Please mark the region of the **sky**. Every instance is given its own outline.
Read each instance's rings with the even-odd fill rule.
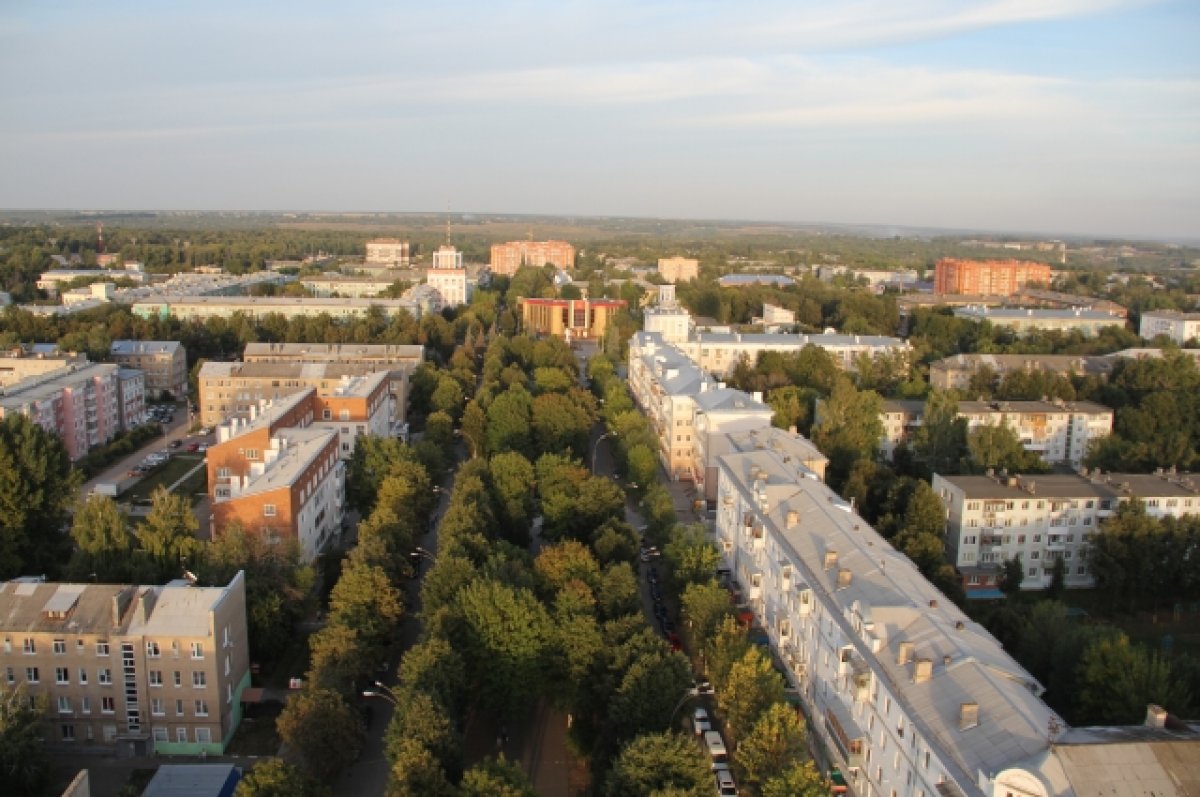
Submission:
[[[1200,240],[1200,3],[1195,0],[807,0],[543,2],[329,2],[0,0],[0,208],[26,208],[526,213],[862,224]]]

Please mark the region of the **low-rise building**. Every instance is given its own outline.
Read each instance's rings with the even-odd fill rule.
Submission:
[[[186,351],[179,341],[156,341],[118,340],[111,343],[110,354],[113,361],[125,367],[140,369],[145,375],[145,388],[152,398],[158,398],[163,392],[168,393],[177,400],[188,396],[188,372]]]
[[[241,718],[241,692],[251,684],[244,575],[240,571],[226,587],[201,588],[180,580],[161,586],[48,583],[30,578],[0,583],[0,670],[5,673],[8,689],[21,688],[30,696],[45,696],[47,703],[45,742],[60,753],[109,750],[127,756],[224,754]]]
[[[529,333],[565,338],[569,342],[576,340],[596,340],[604,337],[612,317],[626,308],[628,304],[622,299],[576,299],[518,298],[518,306],[520,310],[523,330]]]
[[[761,318],[754,320],[768,327],[782,325],[792,325],[796,323],[796,315],[794,311],[767,303],[764,303]]]
[[[1020,335],[1026,335],[1036,330],[1069,332],[1077,331],[1086,337],[1094,337],[1103,329],[1110,326],[1125,327],[1124,319],[1104,311],[1078,308],[1066,309],[1003,308],[968,306],[953,309],[954,316],[977,321],[989,321],[993,326],[1010,328]]]
[[[958,354],[931,363],[929,367],[930,383],[933,388],[964,390],[969,388],[972,377],[983,370],[998,378],[1017,372],[1045,372],[1067,377],[1092,375],[1107,378],[1116,361],[1108,356],[1065,355],[989,354]]]
[[[925,405],[924,400],[903,400],[885,399],[882,404],[880,418],[883,431],[880,441],[880,453],[887,460],[892,461],[896,450],[900,445],[909,443],[918,428],[922,425]]]
[[[874,358],[887,356],[907,358],[911,351],[910,345],[902,339],[884,336],[848,335],[829,332],[813,334],[717,332],[695,334],[687,341],[678,345],[685,354],[702,368],[719,376],[728,376],[743,357],[753,364],[761,352],[775,352],[794,355],[810,345],[825,349],[839,366],[849,371],[856,370],[859,358],[863,356]]]
[[[703,498],[711,505],[716,500],[720,457],[732,453],[772,450],[778,452],[786,462],[798,462],[823,482],[829,460],[809,440],[798,433],[795,428],[784,430],[770,425],[770,408],[755,401],[749,403],[743,412],[739,406],[715,423],[706,413],[698,414],[695,423],[697,447],[697,484],[703,486]]]
[[[1160,335],[1164,335],[1177,344],[1183,345],[1200,338],[1200,313],[1196,312],[1186,313],[1168,310],[1152,310],[1143,312],[1140,319],[1139,336],[1148,340]]]
[[[383,237],[367,241],[365,247],[365,262],[369,264],[384,265],[395,267],[406,267],[410,260],[410,243],[396,238]]]
[[[659,258],[657,265],[657,270],[660,276],[668,283],[677,283],[697,279],[699,272],[699,263],[697,259],[687,258],[679,256],[674,256],[667,258]]]
[[[333,273],[327,273],[318,277],[304,277],[299,282],[316,297],[325,298],[329,297],[368,298],[376,297],[389,289],[398,280],[391,280],[386,277],[344,275]]]
[[[794,278],[786,275],[762,273],[739,273],[725,275],[718,278],[719,287],[730,288],[742,287],[750,285],[770,285],[778,287],[787,287],[797,284]]]
[[[248,419],[234,418],[217,427],[217,442],[207,450],[207,466],[213,536],[220,537],[232,524],[270,539],[296,539],[304,561],[311,561],[339,536],[344,518],[345,488],[345,463],[338,445],[351,442],[356,435],[353,420],[317,424],[322,414],[315,390],[311,389],[258,405]],[[339,436],[339,423],[346,426],[347,432]]]
[[[86,365],[87,359],[85,355],[73,352],[61,352],[55,347],[48,350],[36,346],[15,348],[4,353],[0,358],[0,388],[16,384],[32,377],[37,377],[72,366]]]
[[[223,296],[184,296],[171,299],[164,298],[133,303],[132,313],[143,318],[163,318],[174,317],[184,320],[206,320],[210,318],[229,318],[238,312],[250,318],[262,318],[269,315],[281,315],[286,318],[328,316],[335,320],[341,320],[366,316],[375,307],[389,317],[405,312],[419,317],[419,309],[415,303],[404,299],[327,298]]]
[[[90,279],[110,281],[120,279],[133,281],[137,283],[146,282],[147,275],[141,269],[139,263],[137,268],[121,269],[54,269],[43,272],[35,284],[37,288],[53,295],[57,292],[62,285],[82,279]]]
[[[933,476],[933,487],[949,512],[946,539],[947,557],[961,573],[968,595],[996,595],[1003,562],[1019,556],[1026,571],[1022,589],[1042,589],[1050,585],[1056,558],[1064,561],[1066,587],[1089,587],[1095,585],[1085,557],[1090,536],[1098,532],[1102,521],[1117,510],[1120,503],[1136,498],[1143,500],[1151,516],[1181,516],[1200,512],[1200,479],[1189,474],[1080,473],[1076,474],[1049,474],[1032,476],[996,475]]]
[[[391,409],[393,424],[402,425],[406,419],[409,378],[412,373],[424,360],[424,347],[420,345],[388,344],[269,343],[247,343],[243,355],[244,363],[281,363],[321,365],[326,364],[340,364],[351,368],[350,375],[384,371],[388,373],[388,388],[392,398]]]

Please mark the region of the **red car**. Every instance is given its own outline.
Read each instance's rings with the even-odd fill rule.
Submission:
[[[199,443],[193,442],[186,447],[186,451],[191,452],[196,452],[199,447]]]

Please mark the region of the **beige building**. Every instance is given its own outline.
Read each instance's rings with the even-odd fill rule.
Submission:
[[[513,242],[493,244],[491,248],[490,267],[492,274],[511,277],[520,268],[527,265],[539,268],[547,264],[551,264],[562,270],[570,270],[574,268],[575,250],[571,244],[563,241],[513,241]]]
[[[178,298],[135,302],[132,307],[133,314],[143,318],[163,318],[174,317],[184,320],[205,320],[209,318],[229,318],[238,312],[254,319],[276,314],[289,318],[327,315],[336,321],[366,316],[373,308],[378,308],[387,316],[395,316],[403,311],[419,317],[419,309],[415,303],[402,299],[258,297],[238,296],[187,296]]]
[[[355,373],[386,371],[392,402],[392,423],[399,425],[405,421],[406,416],[409,376],[423,362],[424,348],[420,345],[380,344],[271,343],[247,343],[242,359],[247,363],[318,364],[338,364],[351,367]]]
[[[86,365],[87,359],[85,355],[72,352],[60,352],[56,346],[49,350],[16,348],[6,352],[0,358],[0,388],[16,384],[28,378],[41,376],[72,366]]]
[[[1163,334],[1179,345],[1184,345],[1193,340],[1200,339],[1200,312],[1185,313],[1167,310],[1144,311],[1141,316],[1139,334],[1143,339],[1150,339]]]
[[[366,249],[365,262],[369,264],[384,265],[395,267],[406,267],[410,261],[410,246],[409,242],[394,238],[377,238],[366,242],[365,249]]]
[[[657,265],[658,274],[668,283],[677,283],[697,279],[699,272],[699,260],[676,256],[668,258],[659,258]]]
[[[954,309],[954,316],[977,321],[989,321],[993,326],[1010,328],[1022,337],[1036,330],[1069,332],[1077,331],[1086,337],[1094,337],[1103,329],[1110,326],[1125,327],[1124,319],[1104,311],[1082,308],[1066,309],[1005,308],[969,306]]]
[[[369,298],[377,296],[392,286],[398,280],[389,280],[386,276],[380,277],[365,276],[363,277],[328,273],[319,277],[305,277],[300,280],[301,284],[316,297],[324,298],[331,297],[360,298]]]
[[[1124,474],[1095,472],[1074,474],[958,476],[934,475],[933,488],[948,509],[947,556],[963,576],[966,591],[997,590],[1003,561],[1019,556],[1026,569],[1022,589],[1043,589],[1051,583],[1055,559],[1064,559],[1067,587],[1091,587],[1095,582],[1086,560],[1089,537],[1099,531],[1100,524],[1124,502],[1136,497],[1145,502],[1149,514],[1156,517],[1192,515],[1200,512],[1200,481],[1188,474]]]
[[[58,752],[107,750],[128,756],[224,754],[242,716],[240,694],[250,683],[244,574],[239,572],[226,587],[200,588],[180,580],[161,586],[44,583],[39,580],[21,579],[0,584],[0,667],[7,687],[47,698],[45,742]]]
[[[624,300],[610,299],[576,299],[518,298],[518,305],[521,315],[522,329],[529,333],[565,338],[569,342],[576,340],[598,340],[604,337],[611,318],[626,308],[627,304]]]
[[[1001,378],[1010,373],[1023,371],[1028,373],[1043,372],[1066,376],[1094,375],[1104,377],[1112,370],[1115,360],[1107,356],[998,354],[959,354],[931,363],[929,369],[931,387],[938,389],[966,390],[975,374],[985,369],[995,376]]]
[[[145,389],[152,399],[157,399],[162,392],[168,392],[178,401],[188,396],[188,368],[185,348],[177,341],[154,341],[118,340],[111,343],[110,354],[112,360],[124,367],[138,369],[144,372]]]

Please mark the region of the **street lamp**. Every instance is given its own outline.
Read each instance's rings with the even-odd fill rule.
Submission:
[[[673,710],[668,724],[668,728],[672,726],[679,710],[687,701],[698,696],[700,693],[698,688],[688,688]]]
[[[361,692],[362,697],[369,698],[381,698],[392,704],[393,706],[398,707],[399,702],[397,697],[391,689],[379,681],[373,681],[374,689],[366,689]]]
[[[591,461],[591,470],[594,475],[596,469],[596,461],[599,443],[606,438],[617,437],[617,433],[613,431],[608,431],[597,438],[593,446]]]

